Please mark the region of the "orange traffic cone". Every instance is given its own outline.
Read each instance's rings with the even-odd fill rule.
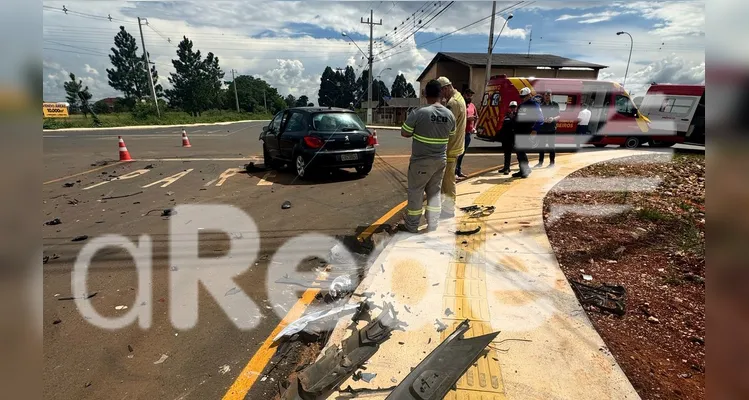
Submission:
[[[184,129],[182,131],[182,147],[191,147],[191,145]]]
[[[127,148],[121,136],[118,136],[119,156],[119,161],[133,161]]]
[[[379,144],[377,136],[377,131],[375,130],[373,130],[373,138],[374,146],[378,146]]]

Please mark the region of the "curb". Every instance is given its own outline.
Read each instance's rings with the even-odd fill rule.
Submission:
[[[242,120],[238,121],[233,121],[210,123],[183,124],[177,125],[140,125],[130,126],[112,127],[90,128],[72,128],[50,129],[43,129],[43,132],[59,132],[82,131],[94,131],[117,130],[153,129],[164,128],[172,128],[195,127],[202,126],[219,125],[221,126],[239,123],[256,122],[268,122],[271,120]]]

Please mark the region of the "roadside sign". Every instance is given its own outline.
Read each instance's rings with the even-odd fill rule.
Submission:
[[[67,104],[63,103],[43,103],[43,113],[45,118],[65,118],[69,117],[68,108]]]

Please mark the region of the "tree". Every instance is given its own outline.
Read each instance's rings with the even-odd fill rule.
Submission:
[[[222,96],[221,81],[224,75],[219,66],[219,59],[209,52],[205,59],[201,61],[201,54],[199,50],[193,51],[193,42],[183,35],[183,39],[179,44],[177,52],[178,59],[171,61],[176,71],[170,74],[169,80],[175,88],[164,91],[172,106],[179,108],[195,116],[208,109],[222,106],[224,96]]]
[[[296,107],[307,107],[309,103],[310,105],[309,99],[307,95],[301,95],[297,100],[295,104]]]
[[[405,97],[410,98],[416,98],[416,92],[414,88],[411,83],[407,83]]]
[[[112,111],[109,104],[103,99],[102,100],[96,101],[93,105],[93,109],[95,113],[100,114],[107,114],[111,112]]]
[[[396,97],[401,98],[406,97],[407,82],[403,74],[398,74],[395,79],[391,87],[391,91],[392,97]]]
[[[336,103],[339,99],[341,92],[341,80],[329,65],[327,66],[321,76],[320,87],[318,94],[318,104],[322,107],[330,107],[337,106]]]
[[[289,94],[284,100],[288,108],[295,107],[297,100],[292,94]]]
[[[76,77],[73,73],[69,73],[70,81],[64,83],[64,88],[66,92],[66,99],[69,104],[70,111],[81,110],[86,118],[90,111],[88,102],[92,97],[92,95],[89,91],[88,85],[84,88],[81,80],[76,81]]]
[[[228,88],[225,95],[226,99],[227,108],[234,108],[234,88],[235,82],[237,87],[237,98],[239,99],[240,109],[254,113],[265,112],[275,113],[284,109],[288,108],[287,99],[285,99],[278,93],[277,89],[271,86],[265,80],[247,75],[238,75],[233,82],[228,82]],[[267,102],[268,109],[264,108]]]
[[[135,38],[127,32],[123,26],[120,26],[120,30],[114,38],[114,45],[116,46],[111,48],[112,53],[109,58],[114,68],[107,70],[108,82],[111,87],[123,93],[127,102],[132,107],[136,101],[146,97],[151,97],[151,92],[150,83],[144,69],[145,59],[144,55],[138,55],[138,46]],[[154,65],[150,69],[153,80],[155,84],[155,90],[157,98],[164,97],[163,87],[158,83],[158,74]]]
[[[369,72],[368,70],[363,70],[361,75],[359,79],[357,79],[356,84],[357,89],[355,94],[357,99],[356,104],[358,107],[362,102],[367,101],[368,86]],[[373,87],[375,87],[374,82],[373,83]]]
[[[344,73],[343,91],[343,100],[342,102],[344,107],[348,107],[350,103],[355,102],[357,98],[356,97],[357,88],[356,81],[356,75],[353,66],[347,66]]]
[[[373,87],[373,96],[372,100],[380,105],[384,105],[384,97],[391,97],[388,89],[384,82],[380,80],[373,80],[372,89]]]

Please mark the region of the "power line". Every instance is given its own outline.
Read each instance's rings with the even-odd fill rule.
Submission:
[[[378,56],[383,53],[393,49],[415,34],[420,29],[416,29],[414,32],[407,36],[397,43],[395,44],[391,47],[379,53],[378,52]],[[426,24],[427,24],[431,22],[437,18],[445,11],[451,6],[455,3],[453,1],[449,3],[445,7],[430,19]]]
[[[401,37],[409,32],[409,29],[414,29],[415,27],[408,28],[397,31],[398,27],[404,25],[412,17],[408,17],[402,21],[400,25],[396,25],[393,29],[396,33],[389,32],[379,38],[378,41],[381,45],[386,41],[394,42],[399,39],[399,35]],[[418,9],[412,14],[415,22],[417,19],[416,14],[420,13],[424,13],[428,7],[435,7],[424,17],[418,16],[421,18],[428,18],[436,11],[441,7],[442,1],[431,4],[431,1],[427,1]],[[388,39],[388,34],[390,36]]]
[[[89,19],[104,21],[137,24],[137,22],[120,19],[111,17],[111,13],[106,16],[97,15],[80,12],[68,9],[67,7],[63,5],[62,9],[56,8],[49,6],[43,6],[43,11],[52,11],[65,14],[66,15],[71,15]]]

